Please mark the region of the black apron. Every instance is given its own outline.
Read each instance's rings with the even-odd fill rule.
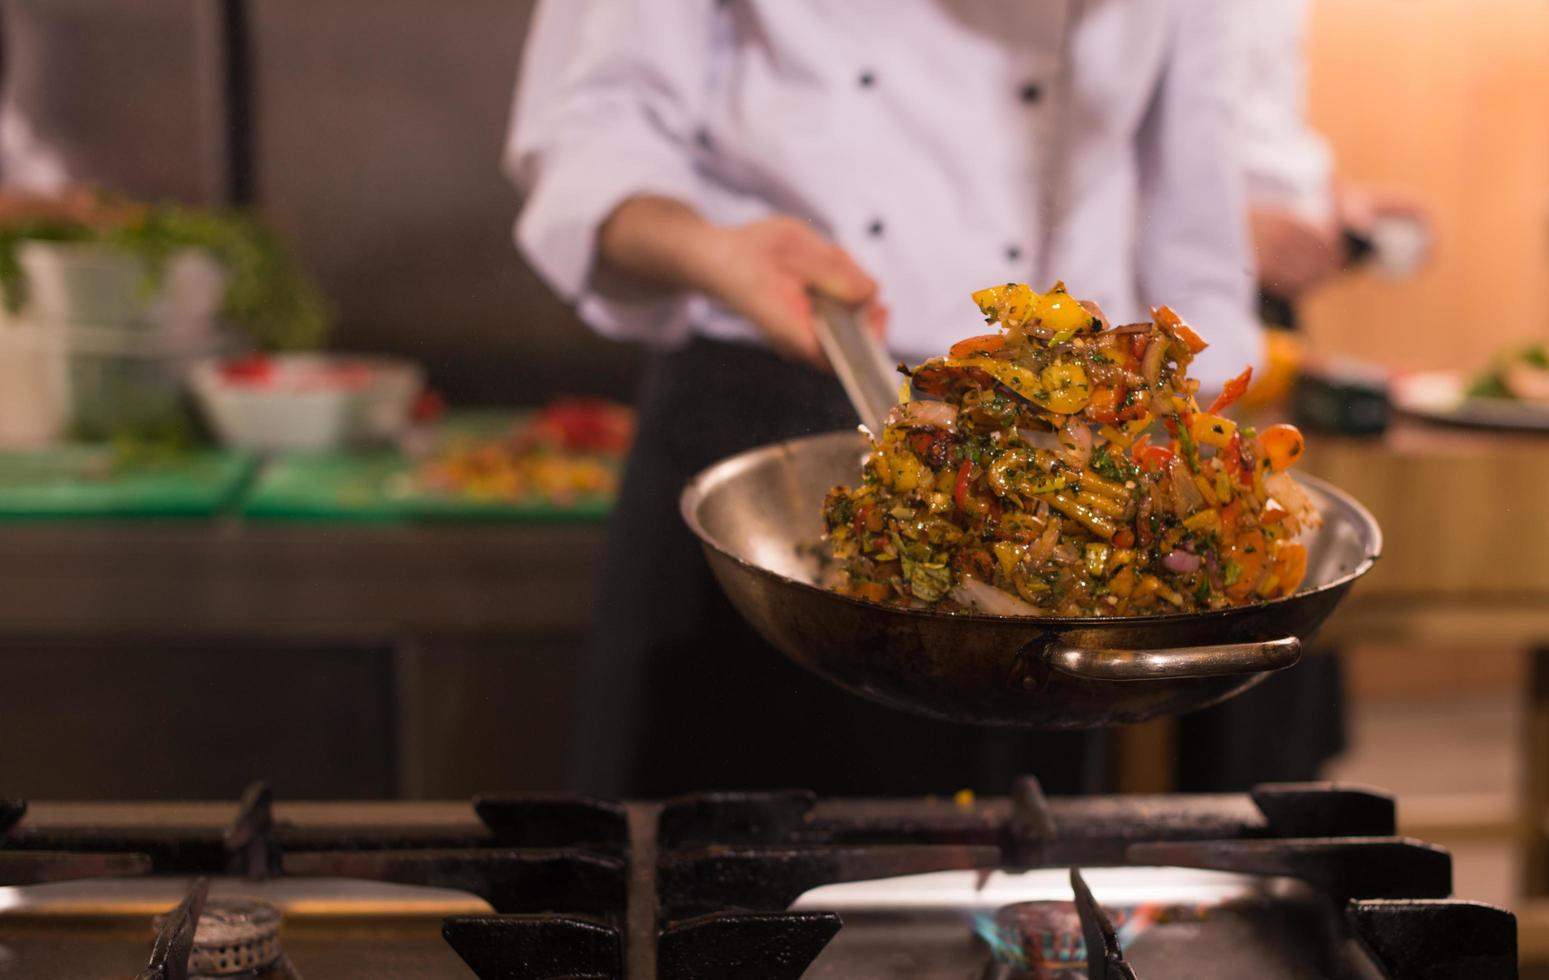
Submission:
[[[1099,733],[1032,733],[961,726],[915,717],[853,696],[797,667],[760,639],[733,609],[713,578],[697,541],[679,516],[678,494],[691,475],[726,456],[761,444],[811,433],[855,428],[856,418],[834,378],[755,347],[697,339],[682,349],[652,355],[639,404],[639,427],[611,524],[595,614],[594,639],[582,689],[576,789],[608,797],[653,798],[697,790],[806,788],[828,795],[918,795],[970,789],[982,794],[1004,794],[1017,774],[1035,773],[1051,793],[1098,792],[1107,788],[1107,739]]]
[[[1276,673],[1238,697],[1179,719],[1179,789],[1192,792],[1239,792],[1263,782],[1303,782],[1317,779],[1326,761],[1346,748],[1345,709],[1341,658],[1338,650],[1314,647],[1306,650],[1297,667]]]

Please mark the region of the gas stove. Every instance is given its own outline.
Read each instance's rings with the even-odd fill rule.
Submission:
[[[1023,778],[1004,799],[824,800],[804,792],[696,794],[662,802],[619,803],[564,796],[484,797],[468,802],[282,803],[257,784],[238,803],[0,805],[0,977],[173,980],[194,976],[269,978],[610,978],[614,980],[935,980],[1238,978],[1515,978],[1516,920],[1505,910],[1451,898],[1451,858],[1441,849],[1395,835],[1394,801],[1372,790],[1327,784],[1263,785],[1244,795],[1045,798],[1034,779]]]

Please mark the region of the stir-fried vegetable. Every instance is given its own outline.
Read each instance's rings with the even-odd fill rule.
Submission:
[[[1060,283],[1045,294],[1013,282],[974,293],[973,300],[1000,332],[959,341],[947,354],[908,371],[913,397],[894,411],[864,465],[861,485],[831,490],[824,507],[828,542],[844,575],[840,590],[871,601],[1008,615],[1129,615],[1219,608],[1291,594],[1306,573],[1307,550],[1293,539],[1319,518],[1307,497],[1285,471],[1299,460],[1305,444],[1296,428],[1277,424],[1258,434],[1221,414],[1247,387],[1250,371],[1231,381],[1207,411],[1200,410],[1186,369],[1205,341],[1171,309],[1159,307],[1150,322],[1112,327],[1094,303],[1074,300]]]

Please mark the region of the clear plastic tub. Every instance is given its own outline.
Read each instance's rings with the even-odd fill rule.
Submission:
[[[93,243],[30,241],[17,246],[17,260],[27,281],[28,294],[21,318],[35,322],[71,323],[146,327],[178,335],[206,329],[214,322],[225,293],[228,278],[220,264],[210,254],[189,248],[170,255],[158,275],[153,276],[145,260],[117,249]]]
[[[88,440],[109,439],[126,434],[165,435],[183,432],[195,423],[186,381],[197,362],[229,352],[233,344],[216,332],[195,333],[187,337],[171,336],[139,328],[76,325],[66,328],[70,391],[70,431],[75,437]]]
[[[231,352],[234,346],[220,329],[217,317],[228,279],[220,264],[204,251],[189,249],[172,254],[155,276],[145,259],[101,244],[34,241],[19,244],[16,256],[28,284],[26,302],[16,319],[58,338],[63,347],[67,427],[73,437],[94,440],[129,434],[153,436],[185,432],[195,422],[185,381],[193,365],[203,359]]]

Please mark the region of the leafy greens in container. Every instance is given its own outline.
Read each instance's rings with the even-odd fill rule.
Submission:
[[[221,314],[257,348],[269,350],[301,350],[321,347],[330,327],[330,314],[319,292],[278,237],[252,215],[169,204],[143,205],[79,188],[55,197],[7,196],[0,200],[0,288],[7,311],[17,313],[27,303],[29,284],[17,251],[30,241],[97,244],[143,260],[148,278],[144,288],[153,293],[171,256],[186,249],[200,250],[215,258],[228,276]]]

